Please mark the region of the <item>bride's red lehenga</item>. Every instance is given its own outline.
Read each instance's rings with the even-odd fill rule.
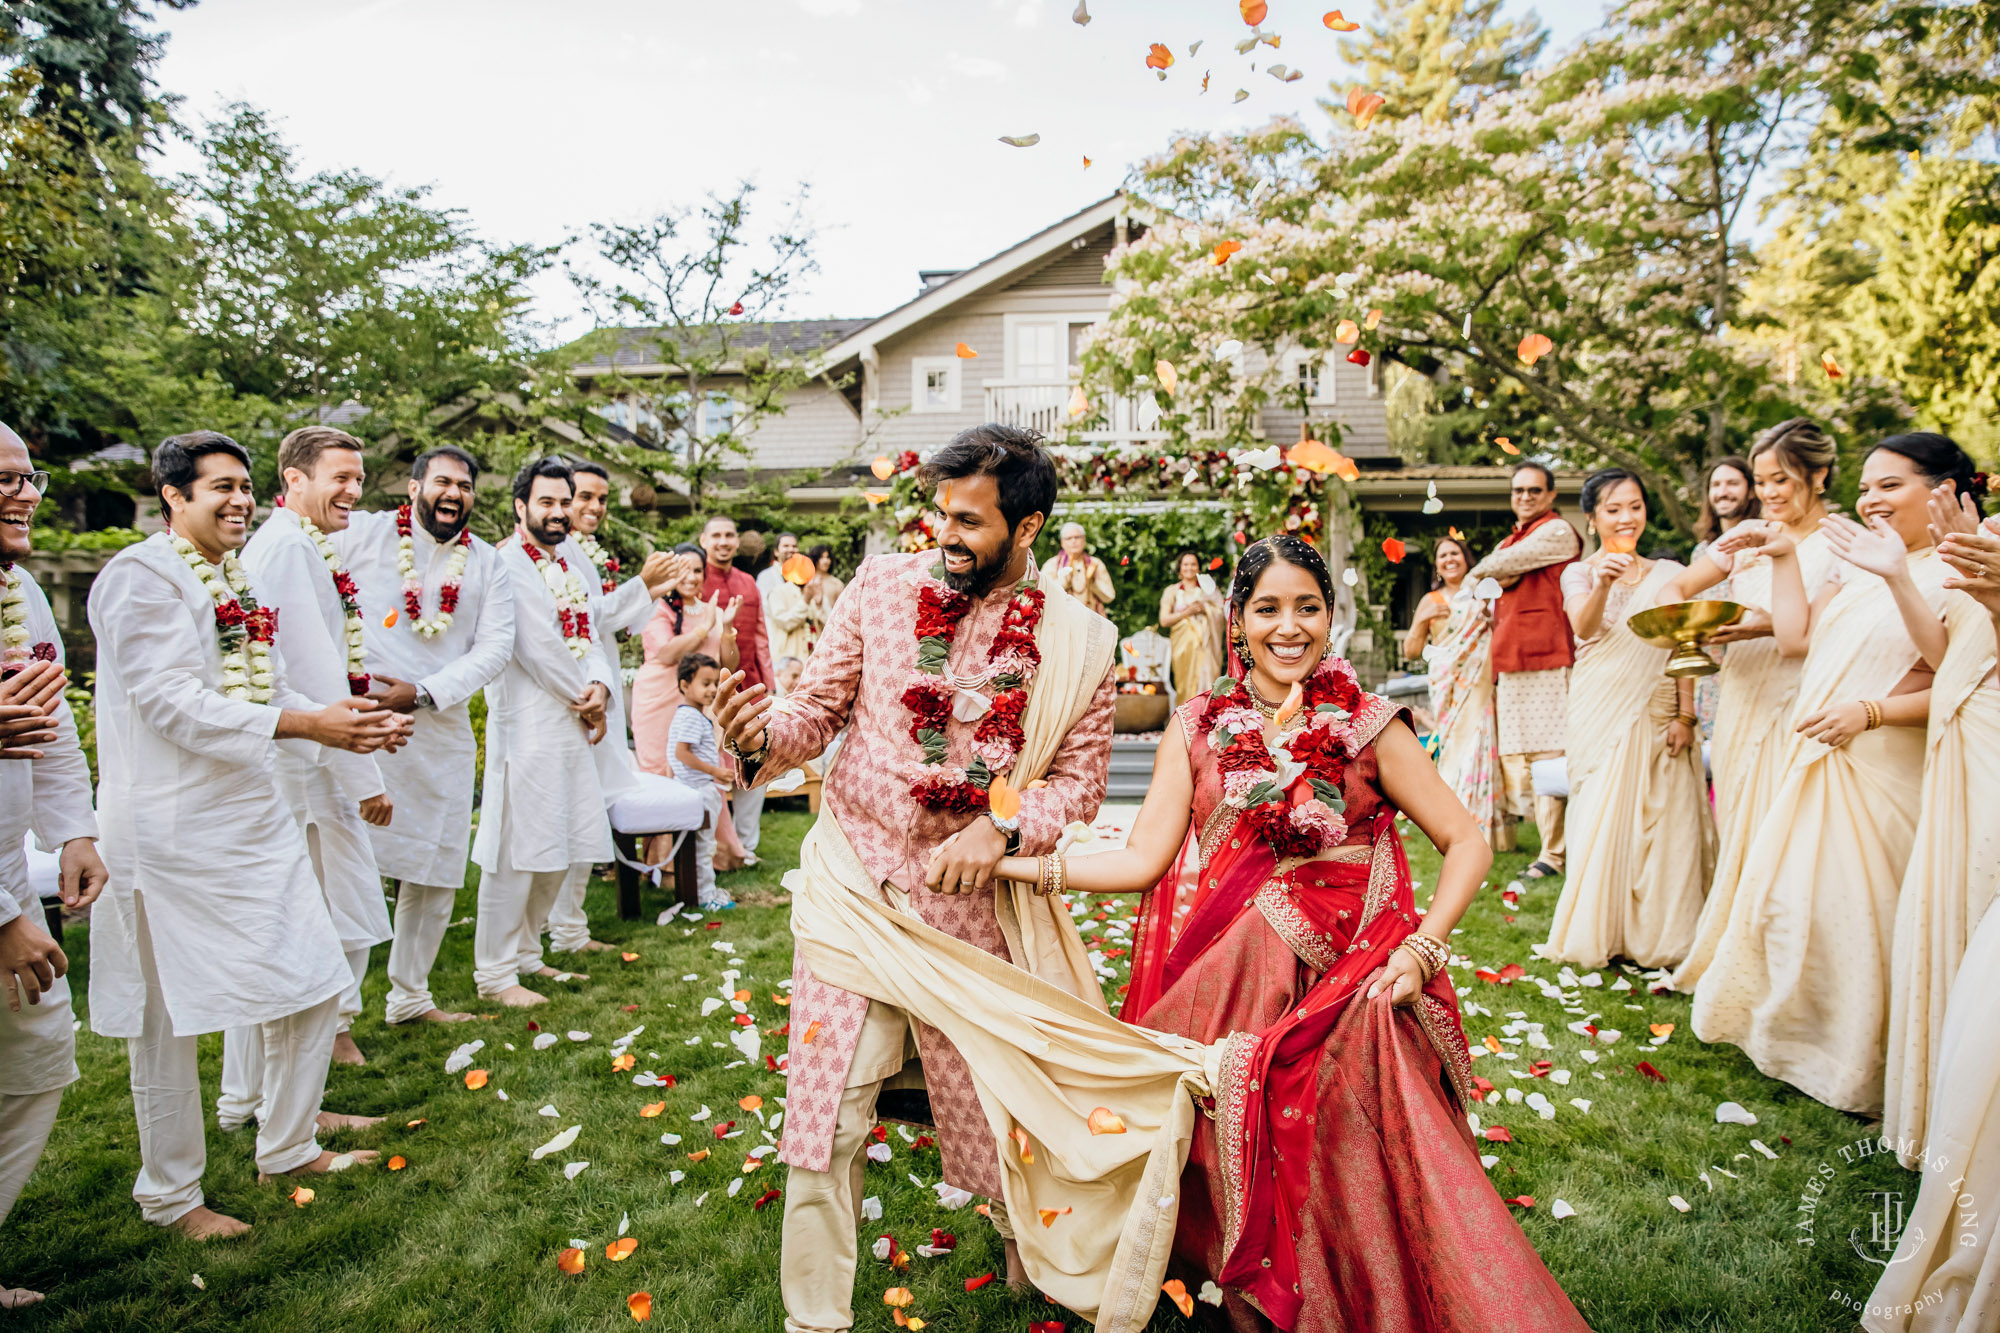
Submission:
[[[1442,970],[1409,1008],[1363,999],[1365,982],[1417,922],[1409,869],[1378,774],[1374,740],[1405,710],[1365,693],[1353,709],[1353,757],[1342,780],[1348,838],[1316,860],[1279,864],[1239,811],[1225,804],[1216,754],[1201,723],[1208,695],[1189,700],[1176,714],[1190,751],[1198,878],[1187,888],[1180,865],[1142,903],[1124,1020],[1206,1042],[1228,1040],[1213,1118],[1199,1119],[1182,1185],[1174,1268],[1194,1286],[1209,1277],[1223,1285],[1228,1321],[1239,1330],[1279,1328],[1295,1333],[1554,1333],[1588,1329],[1486,1178],[1465,1114],[1474,1084],[1454,991]]]

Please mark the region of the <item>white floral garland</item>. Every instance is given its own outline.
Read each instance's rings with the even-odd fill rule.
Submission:
[[[369,674],[367,670],[362,617],[360,613],[358,593],[352,580],[327,536],[305,514],[294,511],[294,515],[305,533],[313,542],[330,574],[343,607],[346,642],[346,673],[351,683],[361,681],[361,690],[365,693]]]
[[[246,626],[227,626],[218,615],[217,635],[222,649],[221,694],[230,699],[268,705],[274,696],[275,676],[268,643],[259,640]],[[201,581],[219,611],[234,605],[253,616],[261,610],[255,602],[248,577],[233,551],[225,553],[220,571],[184,537],[175,534],[172,539],[173,548]]]
[[[605,550],[593,535],[573,534],[578,546],[589,560],[598,576],[603,594],[608,595],[617,589],[616,577],[622,572],[622,564],[616,556]]]
[[[559,630],[571,655],[579,660],[586,658],[591,650],[589,611],[589,597],[581,579],[560,556],[551,556],[534,543],[522,538],[523,550],[537,567],[544,583],[555,598]]]
[[[29,631],[26,626],[27,600],[23,587],[25,577],[19,568],[10,564],[5,567],[4,594],[0,594],[0,666],[10,669],[24,666],[30,658]]]
[[[453,552],[449,558],[440,592],[440,608],[437,616],[426,618],[418,614],[423,596],[423,581],[416,568],[409,505],[404,505],[398,515],[399,537],[397,567],[412,631],[420,637],[435,637],[445,632],[452,623],[457,593],[469,560],[471,546],[468,530],[453,542]]]

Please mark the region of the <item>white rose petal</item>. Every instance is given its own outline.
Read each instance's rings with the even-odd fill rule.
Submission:
[[[555,1118],[559,1116],[559,1110],[552,1104],[546,1104],[539,1109],[537,1113],[542,1116],[551,1118]]]
[[[868,1196],[862,1200],[861,1211],[863,1219],[871,1221],[880,1221],[883,1215],[882,1200],[876,1196]]]
[[[564,1168],[564,1174],[567,1179],[572,1181],[591,1165],[588,1161],[569,1162]]]
[[[581,1125],[579,1124],[563,1131],[531,1153],[531,1160],[539,1160],[552,1154],[564,1151],[574,1143],[580,1133]]]
[[[1752,1139],[1749,1144],[1752,1148],[1770,1160],[1776,1160],[1779,1155],[1760,1140]]]
[[[1577,1211],[1565,1200],[1558,1198],[1553,1201],[1550,1212],[1553,1219],[1560,1220],[1575,1216]]]
[[[557,1034],[550,1032],[543,1032],[536,1035],[533,1042],[533,1048],[538,1051],[545,1050],[554,1045],[560,1040]]]
[[[1737,1124],[1754,1127],[1758,1122],[1758,1117],[1741,1105],[1733,1101],[1726,1101],[1719,1104],[1714,1112],[1717,1124]]]
[[[967,1191],[939,1182],[931,1187],[938,1195],[940,1205],[948,1210],[961,1209],[970,1203],[975,1196]]]
[[[1580,1098],[1572,1098],[1569,1103],[1576,1107],[1581,1111],[1585,1113],[1589,1113],[1593,1104],[1590,1099]]]
[[[868,1146],[866,1153],[869,1160],[879,1163],[888,1163],[892,1157],[892,1151],[886,1143],[873,1143]]]
[[[1691,1205],[1679,1194],[1670,1195],[1668,1202],[1677,1210],[1683,1213],[1691,1212]]]

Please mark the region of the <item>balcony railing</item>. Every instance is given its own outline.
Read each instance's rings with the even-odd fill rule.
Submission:
[[[1073,381],[988,381],[984,386],[986,420],[1035,430],[1048,438],[1110,443],[1133,443],[1164,439],[1168,433],[1161,421],[1163,413],[1150,392],[1093,403],[1092,412],[1074,420],[1068,408],[1076,386]],[[1191,433],[1197,438],[1220,435],[1213,409],[1198,410]]]

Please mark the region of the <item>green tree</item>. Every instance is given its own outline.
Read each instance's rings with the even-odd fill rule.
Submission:
[[[64,127],[64,132],[79,149],[124,140],[146,143],[169,124],[167,107],[154,93],[151,74],[167,39],[141,26],[153,4],[122,0],[7,0],[0,4],[0,59],[15,60],[38,76],[31,112]],[[198,0],[158,0],[166,9],[185,10]]]
[[[1374,17],[1364,26],[1365,42],[1360,50],[1345,52],[1349,61],[1362,65],[1365,86],[1386,98],[1379,115],[1392,119],[1413,115],[1437,124],[1456,108],[1463,109],[1489,90],[1518,88],[1541,54],[1548,35],[1532,11],[1517,21],[1499,22],[1500,0],[1378,0]],[[1347,89],[1335,87],[1343,107]]]
[[[638,224],[592,224],[589,229],[597,263],[584,268],[565,260],[565,269],[600,327],[570,349],[573,359],[609,351],[610,369],[588,381],[588,394],[641,442],[661,452],[653,466],[685,483],[691,506],[699,510],[733,460],[749,456],[748,439],[762,419],[784,412],[786,396],[809,378],[812,348],[793,348],[774,336],[769,322],[802,281],[817,271],[814,231],[806,219],[804,189],[788,203],[778,224],[759,237],[752,227],[752,186],[744,182],[728,197],[712,194],[698,207],[665,212]],[[626,353],[636,348],[649,369],[639,376],[625,372]]]

